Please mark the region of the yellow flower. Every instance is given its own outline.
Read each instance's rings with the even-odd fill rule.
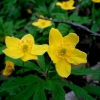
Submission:
[[[5,41],[7,48],[4,50],[3,51],[6,55],[10,57],[15,59],[20,58],[24,61],[35,59],[36,60],[37,59],[37,55],[41,55],[45,53],[48,49],[48,45],[47,44],[41,45],[36,45],[34,39],[34,37],[30,34],[28,34],[26,35],[20,39],[13,37],[7,36],[5,40]]]
[[[48,53],[50,57],[53,62],[54,64],[55,62],[55,67],[57,72],[61,77],[65,77],[66,78],[70,75],[71,71],[71,64],[77,65],[81,63],[85,63],[87,62],[86,57],[87,57],[86,53],[83,52],[75,48],[76,45],[79,41],[79,37],[74,33],[69,33],[67,36],[63,37],[59,31],[58,29],[52,28],[50,31],[49,38],[49,42]]]
[[[45,28],[51,26],[52,22],[48,20],[42,19],[38,19],[37,22],[33,22],[32,25],[37,27],[40,28]],[[43,16],[42,15],[42,17],[43,17]]]
[[[64,10],[72,10],[76,8],[73,6],[74,4],[74,0],[69,0],[69,1],[57,2],[56,5],[59,6]]]
[[[91,0],[96,3],[100,3],[100,0]]]
[[[5,68],[4,68],[2,73],[4,76],[8,76],[11,75],[14,70],[14,63],[8,60],[7,59],[6,64]]]

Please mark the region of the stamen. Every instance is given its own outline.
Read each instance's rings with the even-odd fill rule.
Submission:
[[[24,52],[27,51],[28,47],[28,45],[23,45],[23,50]]]
[[[18,49],[20,49],[24,52],[28,51],[32,49],[33,41],[31,40],[21,40],[18,44]]]

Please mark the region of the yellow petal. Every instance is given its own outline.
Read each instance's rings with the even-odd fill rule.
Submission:
[[[54,46],[59,44],[62,40],[63,39],[62,35],[59,31],[58,29],[52,28],[51,29],[49,35],[49,43],[50,45],[54,45]]]
[[[35,60],[37,59],[37,56],[31,54],[27,52],[26,52],[22,58],[21,56],[22,61]]]
[[[79,36],[77,34],[73,33],[69,33],[68,35],[64,37],[64,39],[65,43],[69,44],[71,47],[75,47],[79,41]]]
[[[6,60],[5,64],[6,62],[6,68],[9,68],[9,65],[14,71],[14,63],[12,61]]]
[[[38,26],[40,24],[37,22],[33,22],[32,25],[34,26]]]
[[[14,63],[8,60],[6,62],[5,70],[4,68],[2,74],[5,76],[9,76],[14,70]]]
[[[62,59],[60,59],[56,64],[56,70],[58,74],[62,77],[65,77],[66,78],[70,75],[71,71],[71,67],[70,63],[69,63]]]
[[[35,26],[40,27],[41,23],[44,23],[44,20],[42,19],[38,19],[37,22],[33,22],[32,25]],[[41,15],[41,17],[42,17],[42,16]]]
[[[62,3],[58,2],[56,4],[57,6],[61,6]]]
[[[48,51],[48,53],[50,57],[53,62],[53,63],[57,63],[59,59],[59,56],[58,58],[56,47],[52,46],[49,46]]]
[[[31,34],[27,34],[23,37],[22,37],[21,41],[25,40],[23,41],[27,40],[31,40],[31,43],[35,44],[34,43],[34,38]]]
[[[69,3],[72,7],[74,4],[74,0],[70,0]]]
[[[7,47],[17,47],[20,40],[20,39],[14,37],[6,36],[5,42]]]
[[[87,54],[86,53],[81,51],[77,49],[74,49],[72,53],[68,59],[68,62],[73,64],[76,65],[83,63],[86,63],[87,61]]]
[[[15,59],[22,57],[24,55],[23,52],[15,48],[11,48],[13,47],[9,48],[8,48],[2,51],[3,52],[8,56]]]
[[[34,45],[31,52],[33,55],[43,55],[48,49],[48,45],[46,44],[42,45]]]
[[[4,76],[8,76],[12,74],[13,70],[9,71],[5,69],[2,71],[2,73]]]

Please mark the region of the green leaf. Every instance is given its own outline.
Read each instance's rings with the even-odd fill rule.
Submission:
[[[52,13],[53,10],[57,1],[58,0],[56,0],[51,3],[50,4],[49,9],[48,7],[48,12],[51,13]]]
[[[6,34],[12,36],[14,32],[13,25],[14,27],[13,22],[14,21],[9,21],[11,22],[6,22],[4,25],[5,33],[8,33]]]
[[[3,54],[2,49],[3,51],[6,47],[7,46],[4,46],[0,47],[0,55]]]
[[[77,12],[75,12],[71,14],[69,18],[70,21],[73,21],[80,24],[86,24],[91,22],[93,20],[88,17],[85,17],[77,15]]]
[[[18,29],[24,27],[25,25],[25,21],[27,20],[24,19],[22,20],[20,20],[16,21],[15,26],[14,24],[14,29]]]
[[[92,76],[92,80],[96,81],[94,80],[99,81],[100,81],[100,74],[98,75],[94,75]]]
[[[35,91],[37,84],[33,84],[31,85],[30,85],[26,87],[24,88],[26,89],[21,90],[18,94],[14,96],[11,100],[29,100],[33,95]]]
[[[96,86],[90,85],[92,86],[85,86],[84,89],[90,93],[96,95],[100,97],[100,86]]]
[[[78,99],[80,98],[84,98],[84,100],[96,100],[94,98],[89,95],[87,91],[86,91],[82,88],[78,86],[67,82],[61,81],[61,82],[63,85],[68,87],[72,90],[73,90]]]
[[[67,16],[63,13],[55,13],[55,19],[60,20],[65,20],[69,17]]]
[[[29,74],[31,75],[28,75],[22,78],[20,77],[16,77],[18,78],[13,79],[13,81],[9,81],[5,82],[4,83],[2,86],[1,88],[0,86],[0,92],[4,91],[7,90],[5,91],[10,91],[11,90],[19,87],[20,86],[25,86],[30,85],[34,83],[39,82],[41,79],[37,76],[33,75]]]
[[[27,26],[27,31],[33,35],[34,37],[34,39],[37,35],[36,28],[32,26],[28,27]]]
[[[71,73],[71,74],[76,75],[82,75],[95,74],[100,74],[100,70],[93,70],[90,68],[85,68],[83,69],[79,68],[77,69],[73,69]]]
[[[5,56],[5,62],[6,60],[10,60],[10,61],[14,62],[15,65],[19,66],[23,66],[23,61],[22,63],[21,59],[14,59],[7,56]]]
[[[58,81],[54,81],[54,87],[53,96],[53,100],[65,100],[65,92],[62,86]]]
[[[45,0],[40,0],[42,1],[36,0],[35,1],[35,3],[39,6],[41,6],[42,4],[42,7],[45,2]]]
[[[94,23],[93,24],[91,28],[92,31],[97,32],[98,28],[98,24],[96,22]]]
[[[47,100],[46,97],[46,95],[44,91],[43,84],[39,83],[35,91],[34,95],[33,100]]]
[[[48,14],[47,7],[45,4],[38,3],[41,4],[37,6],[39,7],[35,8],[36,10],[37,11],[45,14],[46,16]],[[40,2],[40,1],[39,0],[39,2]]]
[[[45,70],[45,60],[43,54],[42,56],[38,56],[38,59],[36,61],[41,69],[44,70]]]
[[[50,90],[54,90],[54,84],[52,80],[47,80],[43,82],[43,85],[45,89]]]
[[[26,61],[28,62],[25,62],[24,66],[27,68],[38,71],[38,72],[42,73],[42,71],[37,65],[30,61]]]
[[[69,32],[70,26],[68,25],[63,23],[59,23],[57,29],[58,27],[58,29],[62,34],[63,36],[68,34]]]
[[[34,70],[40,72],[38,73],[42,73],[41,69],[35,64],[34,63],[30,61],[24,62],[20,59],[13,59],[7,56],[6,55],[5,60],[9,60],[13,62],[14,62],[15,65],[23,67],[24,65],[25,71]],[[18,71],[17,74],[20,73],[22,73],[22,69]]]

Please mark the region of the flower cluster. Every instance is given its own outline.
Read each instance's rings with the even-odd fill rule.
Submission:
[[[34,39],[34,37],[30,34],[25,35],[25,36],[20,39],[13,37],[7,36],[5,40],[5,41],[7,48],[4,50],[3,51],[6,55],[15,59],[20,58],[24,61],[30,60],[34,59],[32,60],[38,60],[37,55],[42,55],[46,52],[48,52],[48,54],[55,65],[56,70],[58,74],[62,77],[68,78],[67,77],[70,75],[71,71],[71,64],[77,65],[81,63],[85,63],[87,62],[86,57],[87,57],[86,53],[83,52],[75,48],[75,47],[79,41],[79,36],[76,35],[78,34],[73,33],[69,33],[68,35],[63,37],[61,33],[60,33],[58,29],[53,28],[50,30],[49,37],[49,45],[45,44],[41,45],[36,45]],[[6,71],[7,70],[3,71],[6,72]]]

